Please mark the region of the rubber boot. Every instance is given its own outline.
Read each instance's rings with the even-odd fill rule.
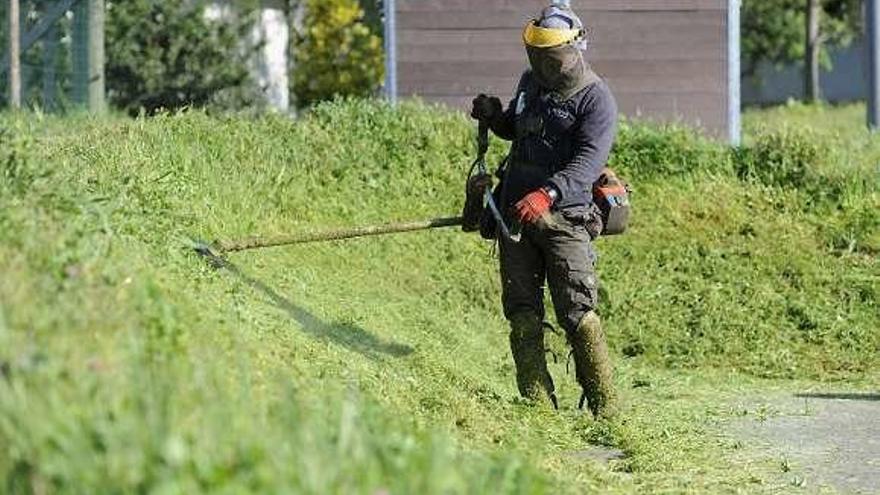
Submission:
[[[544,331],[541,319],[535,314],[531,312],[524,312],[513,316],[510,320],[511,329],[510,338],[510,345],[516,369],[516,376],[518,388],[522,397],[537,401],[549,400],[554,409],[558,409],[553,382],[547,366],[544,343]]]
[[[571,346],[574,360],[577,380],[584,391],[578,408],[583,408],[585,400],[595,418],[609,418],[616,414],[616,397],[612,380],[612,371],[606,341],[599,316],[591,310],[581,320],[575,331],[568,333],[568,339]]]

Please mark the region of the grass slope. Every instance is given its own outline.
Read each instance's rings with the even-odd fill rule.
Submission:
[[[235,254],[226,269],[214,270],[187,247],[188,237],[227,238],[455,214],[461,206],[462,177],[472,151],[472,126],[458,115],[409,104],[394,110],[373,102],[352,101],[322,105],[300,123],[272,117],[251,120],[190,114],[135,121],[61,120],[5,116],[0,135],[0,440],[0,488],[8,492],[189,492],[526,493],[602,491],[754,491],[776,489],[772,459],[742,460],[739,443],[719,433],[719,424],[743,412],[730,404],[737,398],[793,383],[809,388],[834,379],[861,386],[875,385],[880,319],[876,234],[877,176],[862,162],[844,176],[819,165],[835,156],[806,146],[798,134],[760,138],[750,148],[733,153],[682,130],[624,125],[614,162],[636,186],[636,212],[630,234],[599,242],[604,314],[627,409],[618,421],[597,423],[575,412],[576,384],[566,369],[564,343],[553,336],[549,344],[561,358],[551,366],[564,402],[560,415],[529,407],[516,398],[496,270],[488,244],[453,230]],[[606,466],[580,455],[592,444],[621,447],[628,457]],[[806,158],[792,162],[765,153],[779,139]],[[824,183],[834,184],[834,195],[817,192]],[[768,174],[764,159],[786,173]],[[496,141],[491,152],[497,160],[504,148]]]

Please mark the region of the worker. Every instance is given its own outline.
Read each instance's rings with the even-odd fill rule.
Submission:
[[[596,418],[610,417],[616,410],[611,364],[600,319],[597,314],[598,284],[592,240],[602,231],[601,219],[592,200],[591,187],[602,173],[614,141],[618,108],[609,87],[591,68],[585,58],[588,41],[583,23],[563,0],[546,7],[524,27],[523,39],[530,66],[521,77],[512,100],[505,110],[499,98],[480,94],[473,100],[472,117],[489,125],[494,134],[513,143],[505,165],[495,175],[501,180],[492,193],[510,225],[521,225],[521,242],[503,237],[492,215],[484,211],[481,232],[485,238],[499,239],[503,311],[510,324],[510,346],[516,369],[516,380],[521,396],[559,407],[553,382],[548,370],[545,352],[543,291],[546,278],[559,324],[564,330],[572,351],[577,380],[583,391],[578,407],[586,405]],[[492,185],[490,176],[476,176],[468,186],[479,194]]]

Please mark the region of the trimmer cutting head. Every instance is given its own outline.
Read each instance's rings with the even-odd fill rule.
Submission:
[[[190,239],[190,246],[198,254],[206,258],[213,267],[217,268],[222,267],[224,260],[222,252],[212,243],[199,239]]]
[[[209,242],[199,239],[192,239],[192,248],[199,254],[205,256],[218,256],[213,247]]]

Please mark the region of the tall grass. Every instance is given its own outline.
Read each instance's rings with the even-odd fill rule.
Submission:
[[[395,109],[372,101],[341,101],[320,106],[298,123],[274,116],[251,120],[190,113],[134,121],[62,120],[0,116],[0,446],[0,489],[9,492],[91,492],[524,493],[646,486],[673,491],[696,458],[702,427],[687,400],[661,415],[637,407],[612,426],[528,408],[516,399],[495,265],[488,244],[454,230],[236,254],[225,269],[212,269],[186,246],[190,236],[212,239],[446,215],[459,211],[463,177],[473,152],[472,125],[460,115],[409,103]],[[634,185],[635,219],[628,235],[599,241],[604,317],[626,396],[656,408],[671,384],[640,400],[631,385],[689,369],[826,380],[862,376],[878,363],[877,178],[864,166],[838,177],[822,162],[834,156],[798,137],[767,136],[736,153],[680,128],[624,124],[613,162]],[[586,441],[624,446],[634,478],[622,479],[561,454],[582,449]],[[567,409],[578,395],[563,360],[551,365]],[[698,457],[704,468],[731,484],[743,477],[708,457]],[[826,194],[814,185],[839,180],[841,193]],[[505,147],[495,140],[490,155],[499,160]],[[681,437],[660,443],[671,427]]]

